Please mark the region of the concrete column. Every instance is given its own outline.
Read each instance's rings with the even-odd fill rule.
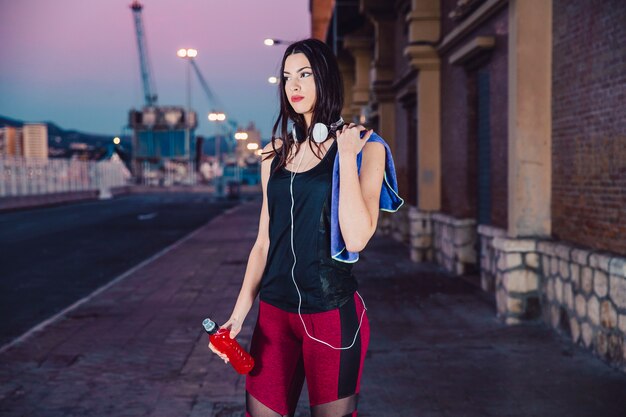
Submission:
[[[412,9],[407,18],[410,23],[409,29],[410,43],[405,50],[405,54],[410,60],[411,65],[418,70],[417,91],[417,111],[418,127],[417,131],[418,191],[418,209],[426,211],[437,211],[441,209],[441,132],[440,125],[441,121],[440,108],[440,58],[432,45],[438,40],[440,28],[440,6],[438,0],[412,0]]]
[[[551,65],[552,38],[552,0],[509,0],[508,91],[508,236],[513,237],[547,236],[551,234]]]
[[[311,0],[309,3],[309,7],[311,18],[311,36],[322,41],[325,41],[328,28],[331,23],[334,6],[334,0]]]
[[[355,82],[355,66],[354,61],[350,56],[340,55],[337,59],[338,61],[339,69],[342,76],[344,87],[344,103],[342,112],[342,116],[345,121],[350,121],[359,114],[355,115],[353,107],[353,90]]]
[[[375,36],[374,49],[374,60],[371,72],[371,83],[372,101],[377,109],[378,119],[378,133],[385,139],[393,153],[395,149],[396,124],[395,116],[395,93],[392,87],[394,76],[394,49],[388,46],[395,44],[395,30],[396,16],[392,12],[375,8],[368,15],[374,27]]]
[[[355,74],[354,83],[352,91],[352,113],[356,116],[360,115],[364,107],[369,104],[370,94],[370,71],[373,53],[372,48],[372,40],[371,36],[361,30],[345,37],[343,45],[345,49],[349,51],[354,58],[355,66]]]
[[[395,117],[396,109],[395,102],[391,100],[378,101],[378,132],[388,144],[393,154],[396,154],[396,126]]]
[[[391,46],[395,44],[395,36],[396,16],[392,13],[384,13],[379,11],[369,16],[372,23],[373,23],[375,36],[374,49],[374,69],[372,75],[372,82],[389,82],[393,81],[394,75],[394,48]]]

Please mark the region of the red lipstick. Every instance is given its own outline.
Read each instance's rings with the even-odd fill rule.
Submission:
[[[304,97],[302,96],[295,95],[291,97],[291,101],[294,102],[298,102],[304,99]]]

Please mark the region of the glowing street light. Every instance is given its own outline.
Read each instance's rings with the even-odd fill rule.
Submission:
[[[184,49],[186,48],[182,48],[177,51],[177,56],[181,58],[194,58],[198,55],[198,51],[196,49],[190,48]]]
[[[247,144],[247,149],[250,150],[257,150],[259,147],[260,146],[256,143],[251,143]]]
[[[114,139],[113,137],[113,142],[115,145],[119,145],[121,141],[119,137],[115,137]]]
[[[177,51],[177,56],[184,59],[187,59],[189,64],[187,68],[186,74],[187,94],[187,107],[185,117],[187,118],[191,111],[191,60],[198,55],[198,50],[191,48],[182,48]],[[190,156],[190,134],[189,125],[190,124],[186,123],[185,132],[185,154],[188,159]]]
[[[294,42],[292,41],[282,40],[278,39],[268,38],[264,40],[264,43],[266,46],[270,46],[282,44],[290,44]]]
[[[247,132],[239,131],[235,133],[235,139],[240,140],[247,140],[248,138],[248,134]]]
[[[275,76],[271,76],[268,78],[268,82],[271,84],[277,84],[278,82],[278,78]]]
[[[226,116],[223,112],[219,112],[213,111],[208,114],[208,120],[211,121],[224,121],[226,118]]]

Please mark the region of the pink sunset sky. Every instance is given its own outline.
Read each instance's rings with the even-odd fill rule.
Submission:
[[[0,0],[0,115],[30,122],[51,121],[66,129],[77,129],[85,132],[115,135],[122,133],[129,108],[140,108],[144,103],[134,25],[128,0]],[[278,107],[277,87],[268,83],[267,78],[278,73],[284,46],[266,47],[262,41],[269,37],[295,41],[310,36],[309,0],[142,0],[144,22],[150,60],[160,105],[186,105],[186,62],[175,55],[182,46],[196,48],[199,52],[196,61],[208,82],[223,104],[228,115],[244,127],[252,120],[261,131],[264,138],[269,138]],[[206,135],[214,131],[205,116],[211,107],[194,75],[192,79],[192,106],[199,114],[200,123],[197,133]]]

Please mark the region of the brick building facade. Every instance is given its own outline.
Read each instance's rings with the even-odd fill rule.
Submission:
[[[553,127],[552,131],[553,151],[553,188],[552,211],[553,233],[555,238],[602,250],[626,254],[626,100],[626,8],[623,1],[613,0],[600,2],[555,0],[553,47]]]
[[[352,2],[311,0],[313,33],[335,47],[345,84],[346,100],[343,117],[373,126],[391,146],[398,175],[400,193],[408,202],[397,214],[380,213],[379,230],[407,243],[414,261],[434,261],[456,274],[479,276],[482,289],[494,295],[498,317],[510,324],[541,319],[612,364],[626,370],[626,106],[626,5],[623,1],[561,0],[363,0]]]

